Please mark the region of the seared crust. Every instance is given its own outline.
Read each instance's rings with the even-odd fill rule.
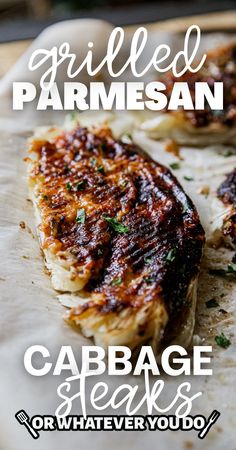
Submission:
[[[166,94],[169,99],[175,82],[184,82],[188,83],[190,93],[194,105],[195,99],[195,86],[196,82],[206,82],[212,90],[215,82],[223,82],[223,88],[224,106],[223,110],[212,110],[208,108],[201,110],[192,110],[188,111],[180,108],[176,111],[167,111],[160,113],[155,113],[147,120],[143,122],[140,126],[151,138],[158,139],[173,139],[179,144],[183,145],[202,146],[217,144],[227,144],[236,145],[236,44],[232,44],[218,48],[208,53],[206,60],[202,68],[196,73],[186,72],[182,77],[174,77],[172,73],[168,73],[162,79],[166,86]]]
[[[195,82],[206,82],[209,86],[213,88],[215,82],[223,82],[224,94],[224,108],[222,111],[218,111],[207,109],[201,110],[183,111],[183,114],[193,127],[202,128],[214,125],[232,127],[236,125],[236,44],[230,44],[230,45],[218,48],[213,51],[208,52],[206,60],[201,70],[196,73],[187,72],[181,77],[177,78],[172,75],[174,74],[169,74],[164,81],[167,86],[167,95],[171,94],[174,83],[178,81],[181,82],[187,82],[189,87],[192,99],[195,101]]]
[[[220,198],[224,204],[229,205],[236,205],[236,169],[235,169],[230,173],[228,174],[223,182],[222,182],[217,191],[218,198]]]
[[[83,304],[71,310],[68,319],[81,326],[85,334],[90,335],[94,334],[88,322],[92,316],[97,328],[101,327],[105,316],[112,324],[119,317],[119,323],[116,328],[116,335],[123,332],[128,325],[139,313],[143,317],[134,325],[134,332],[130,334],[131,341],[138,332],[140,338],[132,344],[154,336],[157,331],[160,338],[169,319],[169,338],[177,335],[187,316],[193,299],[189,292],[197,278],[204,239],[204,233],[195,208],[184,192],[176,179],[167,168],[153,161],[135,145],[116,141],[108,129],[92,130],[79,127],[72,131],[63,133],[50,141],[33,141],[30,151],[37,155],[36,161],[31,161],[30,184],[36,194],[41,219],[40,230],[43,250],[49,252],[63,264],[63,260],[73,267],[73,276],[81,279],[84,299]],[[127,337],[118,342],[127,343]]]
[[[230,244],[234,247],[236,246],[236,168],[230,173],[228,174],[226,178],[219,187],[217,191],[217,196],[223,203],[227,207],[232,206],[231,210],[225,214],[225,217],[223,218],[222,229],[223,235],[230,240]]]

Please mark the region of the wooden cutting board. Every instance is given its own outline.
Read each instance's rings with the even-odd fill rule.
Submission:
[[[172,32],[185,32],[188,27],[193,24],[197,24],[201,27],[202,31],[226,31],[231,32],[236,31],[236,10],[222,12],[212,13],[201,15],[184,17],[146,24],[143,25],[148,29],[153,31]],[[0,77],[2,77],[22,54],[30,44],[32,40],[26,40],[24,41],[19,41],[8,43],[0,44]],[[131,26],[125,27],[129,32],[137,28],[136,24]]]

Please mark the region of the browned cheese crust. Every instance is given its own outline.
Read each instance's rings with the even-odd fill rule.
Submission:
[[[89,130],[78,126],[74,131],[66,132],[49,141],[34,141],[30,150],[39,156],[33,164],[30,176],[32,181],[40,179],[41,185],[38,202],[41,216],[40,228],[44,235],[43,249],[49,249],[63,257],[64,252],[73,255],[75,269],[83,264],[91,273],[83,290],[88,296],[88,301],[70,311],[70,319],[75,320],[91,308],[95,308],[100,314],[119,313],[129,307],[135,312],[147,304],[163,301],[169,318],[168,334],[177,334],[178,324],[182,323],[190,306],[186,300],[189,283],[198,276],[204,238],[204,233],[195,207],[176,179],[168,169],[149,158],[138,146],[115,140],[109,129]],[[93,300],[93,294],[98,294],[96,303]]]

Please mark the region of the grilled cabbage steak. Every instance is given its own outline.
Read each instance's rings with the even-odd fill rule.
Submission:
[[[46,138],[36,138],[31,141],[29,164],[29,185],[36,213],[41,246],[45,256],[46,265],[51,273],[53,287],[59,291],[71,293],[78,302],[77,306],[68,311],[67,320],[80,328],[85,336],[94,338],[96,343],[105,347],[109,345],[127,345],[133,348],[148,340],[157,349],[166,342],[172,340],[188,346],[191,340],[194,323],[197,279],[204,240],[204,233],[195,207],[171,172],[165,167],[155,162],[136,145],[115,140],[109,129],[83,128],[78,126],[73,130],[49,134]]]
[[[236,168],[230,173],[229,173],[219,187],[217,191],[217,198],[214,203],[214,206],[218,212],[218,221],[215,225],[215,230],[221,233],[221,236],[223,236],[225,243],[231,247],[236,250]]]
[[[209,86],[213,88],[214,82],[223,82],[223,86],[224,110],[209,110],[211,109],[185,111],[181,109],[174,111],[167,111],[163,113],[156,113],[150,118],[142,123],[141,127],[151,138],[158,139],[174,139],[178,144],[187,145],[204,146],[214,144],[229,144],[236,145],[236,44],[232,44],[218,48],[208,53],[206,60],[202,68],[196,73],[187,72],[182,76],[178,78],[169,73],[162,79],[167,88],[167,97],[170,96],[175,82],[187,82],[190,93],[194,105],[195,99],[195,82],[206,82]]]

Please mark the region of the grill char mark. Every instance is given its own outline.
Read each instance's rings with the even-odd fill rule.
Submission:
[[[184,301],[190,281],[198,272],[204,238],[204,233],[194,206],[170,171],[150,158],[134,144],[125,144],[120,141],[115,141],[107,129],[92,133],[85,128],[78,127],[75,131],[62,134],[52,142],[34,143],[33,151],[38,151],[39,158],[33,176],[44,176],[41,195],[45,197],[39,201],[43,217],[43,230],[50,244],[54,238],[59,242],[61,251],[68,251],[75,256],[79,266],[83,263],[90,264],[91,276],[86,288],[88,292],[102,293],[103,301],[98,307],[101,312],[118,311],[126,306],[139,307],[147,301],[157,301],[159,295],[166,301],[166,308],[172,318],[185,309]],[[128,233],[120,234],[114,231],[102,215],[115,218],[128,228]],[[76,223],[76,211],[83,207],[87,213],[85,223]],[[75,187],[80,181],[84,181],[83,189],[77,191]],[[102,166],[102,172],[97,170]],[[54,220],[54,225],[48,226]]]

